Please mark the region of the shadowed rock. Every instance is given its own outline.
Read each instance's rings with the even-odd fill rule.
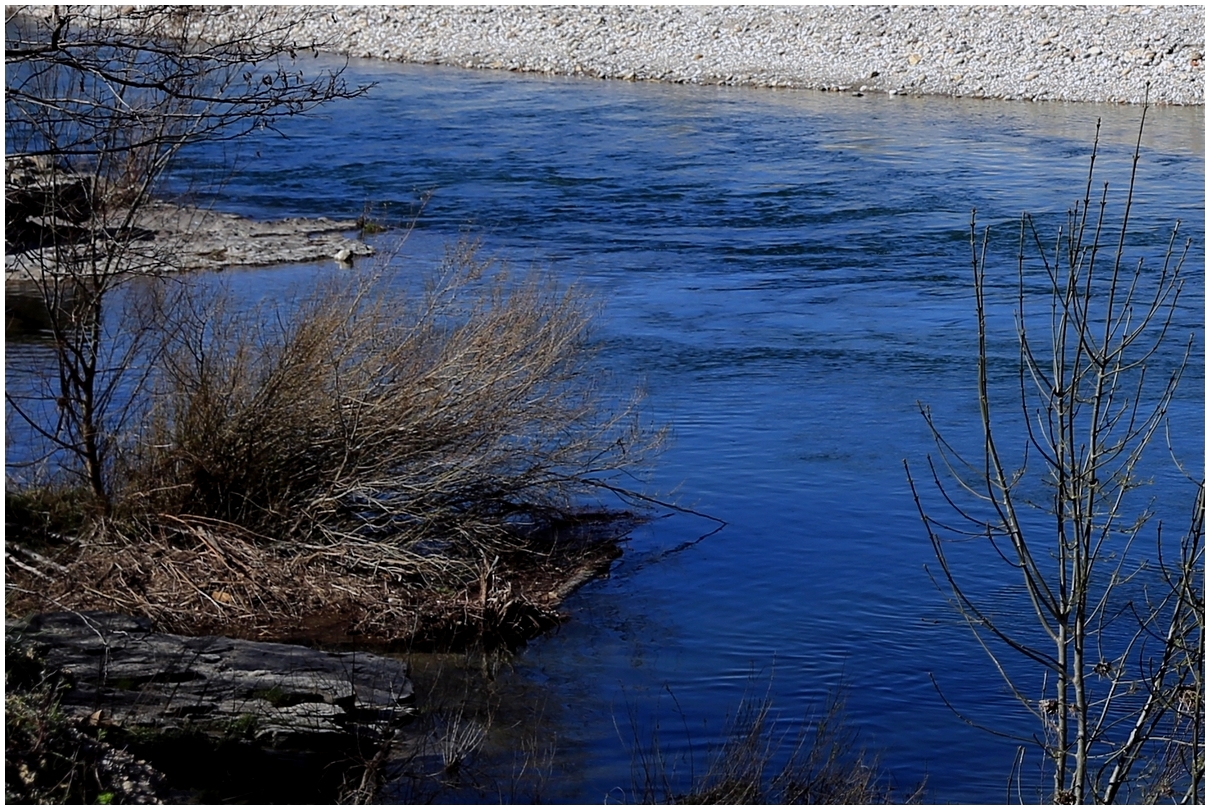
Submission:
[[[412,717],[413,688],[404,662],[367,653],[327,652],[291,645],[246,641],[214,636],[190,637],[151,632],[148,621],[108,613],[55,613],[36,616],[24,623],[10,623],[7,629],[35,647],[43,656],[47,668],[65,675],[73,687],[63,695],[62,708],[69,714],[119,726],[169,730],[184,726],[223,735],[238,726],[261,744],[276,748],[311,749],[353,735],[385,740]]]

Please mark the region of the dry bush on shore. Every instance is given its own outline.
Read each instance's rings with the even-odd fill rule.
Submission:
[[[380,273],[330,275],[296,301],[241,314],[223,293],[191,307],[174,327],[156,397],[159,407],[132,469],[135,486],[127,495],[155,510],[232,521],[255,531],[298,538],[365,543],[381,536],[398,546],[439,542],[484,549],[566,514],[577,496],[592,490],[591,479],[641,459],[644,441],[633,409],[607,410],[589,365],[588,318],[579,290],[560,291],[539,274],[519,278],[480,259],[465,245],[449,254],[434,284],[413,298]]]
[[[327,624],[377,636],[440,643],[480,631],[524,638],[552,620],[567,581],[604,566],[617,554],[614,542],[630,515],[586,503],[602,482],[640,462],[661,438],[641,425],[635,400],[611,402],[593,365],[585,298],[577,289],[561,290],[543,274],[517,275],[477,256],[473,244],[452,249],[431,284],[413,294],[387,271],[335,271],[292,300],[241,308],[228,291],[207,289],[193,280],[161,281],[158,296],[166,342],[158,349],[141,429],[120,445],[115,468],[115,512],[81,548],[71,579],[89,584],[55,598],[151,615],[167,628],[286,635]]]

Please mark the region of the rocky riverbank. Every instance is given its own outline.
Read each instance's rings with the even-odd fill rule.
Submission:
[[[125,244],[117,268],[134,272],[180,272],[332,261],[346,267],[357,257],[370,256],[374,251],[367,243],[349,236],[359,228],[355,221],[298,218],[264,221],[253,220],[234,214],[182,206],[156,200],[145,207],[133,223],[140,236],[133,243]],[[59,252],[48,248],[33,247],[6,253],[5,282],[21,282],[64,271],[59,264]]]
[[[81,255],[93,260],[91,250],[114,248],[115,269],[136,272],[218,270],[238,266],[263,266],[331,260],[349,264],[357,257],[372,255],[372,247],[350,234],[362,230],[363,223],[351,220],[290,218],[276,221],[255,221],[238,215],[160,201],[145,203],[131,219],[120,205],[98,225],[84,225],[100,215],[91,205],[98,195],[89,176],[56,172],[32,159],[6,159],[6,223],[5,282],[24,281],[62,272],[78,272]],[[66,243],[76,246],[71,250],[63,249]]]
[[[348,6],[282,7],[283,20],[299,20],[297,38],[338,54],[407,62],[640,81],[819,89],[835,91],[1029,100],[1138,103],[1147,96],[1157,104],[1204,105],[1205,12],[1203,6],[1023,6],[899,7],[877,6],[652,6]],[[223,13],[237,17],[255,12],[236,6]]]
[[[151,622],[115,614],[60,612],[6,624],[6,665],[19,671],[5,686],[27,695],[32,684],[58,683],[52,711],[79,751],[74,767],[92,771],[113,804],[234,798],[242,790],[257,790],[260,801],[329,801],[350,796],[351,786],[340,792],[341,781],[361,780],[367,761],[376,754],[415,757],[425,744],[424,733],[409,732],[415,713],[412,685],[405,662],[364,652],[326,652],[305,647],[210,636],[190,637],[151,632]],[[29,793],[23,796],[18,785],[7,785],[11,798],[34,799],[48,768],[29,760],[19,780]],[[226,783],[206,785],[213,773],[226,771]],[[9,723],[19,733],[22,725],[10,716]]]

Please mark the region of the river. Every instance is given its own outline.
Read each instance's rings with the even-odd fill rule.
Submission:
[[[633,798],[633,738],[649,742],[653,728],[682,778],[697,770],[744,696],[770,697],[784,730],[821,705],[831,689],[848,685],[847,718],[900,788],[926,779],[931,801],[1003,802],[1017,746],[964,722],[945,703],[998,730],[1029,733],[1033,728],[929,574],[937,565],[904,476],[904,458],[920,471],[935,448],[916,403],[926,403],[956,443],[978,449],[974,322],[968,230],[972,207],[992,232],[988,275],[996,403],[1011,408],[1017,217],[1027,209],[1050,235],[1083,191],[1096,120],[1103,120],[1098,173],[1118,193],[1126,187],[1139,107],[1044,104],[605,82],[353,61],[352,77],[379,82],[365,98],[332,105],[316,118],[287,122],[285,141],[265,133],[231,153],[215,149],[187,154],[181,177],[222,181],[218,207],[257,217],[303,216],[356,217],[367,203],[385,218],[419,217],[397,260],[423,267],[464,232],[483,238],[485,250],[518,264],[546,266],[601,298],[600,358],[615,380],[646,386],[650,419],[670,427],[671,443],[647,476],[646,491],[726,522],[723,530],[704,518],[676,513],[637,529],[609,579],[589,584],[566,604],[571,621],[521,650],[501,677],[544,704],[558,775],[542,798],[588,803]],[[1134,205],[1131,251],[1157,266],[1174,219],[1194,242],[1173,334],[1197,336],[1191,364],[1170,415],[1174,453],[1194,472],[1204,468],[1204,107],[1150,109]],[[1154,459],[1156,511],[1174,526],[1188,514],[1191,491],[1165,458]],[[250,292],[268,295],[315,270],[296,267],[233,271]],[[992,590],[1011,575],[989,555],[970,575]],[[1175,348],[1154,362],[1172,365]]]

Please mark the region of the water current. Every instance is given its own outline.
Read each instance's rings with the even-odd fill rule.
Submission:
[[[901,787],[927,778],[930,799],[943,802],[1002,802],[1017,746],[962,721],[944,701],[989,727],[1028,734],[1034,729],[931,579],[936,560],[912,500],[901,460],[922,471],[934,445],[916,404],[923,401],[961,447],[977,449],[973,315],[968,228],[972,207],[992,232],[989,267],[994,399],[1009,410],[1015,388],[1011,309],[1016,296],[1016,221],[1028,209],[1050,234],[1083,191],[1096,120],[1102,119],[1099,176],[1124,191],[1141,110],[1131,107],[908,98],[556,79],[360,61],[349,67],[354,79],[378,82],[368,95],[239,147],[188,154],[182,177],[223,180],[218,207],[254,216],[356,217],[366,204],[404,218],[430,195],[399,258],[421,269],[463,232],[481,237],[487,251],[521,265],[538,264],[581,284],[602,301],[600,358],[615,380],[646,386],[650,419],[670,427],[671,442],[648,475],[647,491],[727,522],[725,529],[691,545],[716,524],[683,513],[637,529],[609,578],[588,585],[567,603],[570,622],[527,646],[501,676],[540,696],[560,774],[543,798],[587,803],[633,798],[633,739],[648,741],[657,725],[665,755],[686,778],[720,734],[745,695],[770,698],[788,730],[841,683],[848,684],[848,719]],[[1149,110],[1128,250],[1157,268],[1174,219],[1194,242],[1174,333],[1197,335],[1191,365],[1171,413],[1173,452],[1194,472],[1203,468],[1204,108]],[[1188,515],[1191,489],[1158,452],[1153,471],[1157,513],[1175,526]],[[233,271],[250,295],[268,295],[315,272],[312,266]],[[1016,580],[988,555],[967,574],[991,592]],[[1171,366],[1175,348],[1154,362]]]

